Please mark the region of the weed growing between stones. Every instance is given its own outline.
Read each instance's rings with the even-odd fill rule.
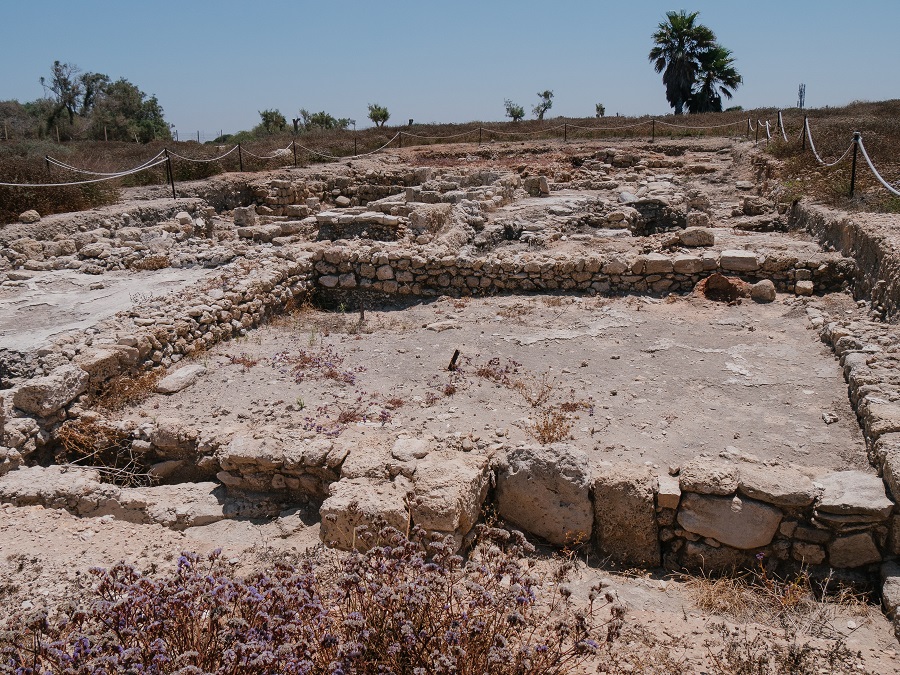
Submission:
[[[453,553],[453,546],[439,538],[427,538],[417,529],[410,539],[391,527],[370,535],[379,542],[366,553],[349,553],[332,563],[313,555],[291,566],[278,561],[266,571],[235,579],[216,551],[206,559],[185,552],[173,573],[157,577],[146,576],[122,562],[108,570],[93,570],[97,584],[88,597],[76,598],[53,610],[26,611],[7,618],[0,634],[0,672],[87,674],[99,672],[194,673],[438,673],[557,674],[573,672],[582,664],[608,661],[619,635],[625,611],[612,594],[595,588],[585,606],[577,606],[559,585],[544,585],[526,557],[530,547],[520,533],[481,526],[478,544],[467,561]]]
[[[869,611],[866,596],[843,585],[832,588],[832,581],[830,577],[816,583],[805,569],[788,578],[777,577],[767,571],[760,553],[757,568],[738,575],[725,575],[714,579],[707,577],[690,577],[686,584],[694,595],[699,608],[740,621],[763,621],[783,628],[826,637],[834,637],[834,632],[830,625],[838,609],[849,609],[855,614],[863,616]]]

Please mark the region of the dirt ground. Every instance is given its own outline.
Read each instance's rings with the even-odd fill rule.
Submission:
[[[217,346],[197,359],[209,372],[191,387],[171,396],[155,395],[126,415],[141,417],[178,417],[193,427],[213,419],[218,426],[276,424],[284,430],[308,431],[314,426],[355,439],[361,444],[391,444],[398,434],[428,434],[438,441],[534,442],[535,402],[540,396],[570,412],[571,430],[566,436],[583,448],[593,448],[592,459],[648,462],[665,469],[704,454],[752,455],[760,460],[828,470],[866,467],[865,446],[845,393],[840,366],[809,327],[805,301],[791,297],[766,305],[749,302],[733,306],[692,297],[648,298],[576,298],[565,296],[441,300],[393,309],[365,311],[362,324],[358,313],[302,311],[237,340]],[[298,366],[305,358],[333,363],[340,377],[317,365]],[[832,296],[829,304],[854,306],[850,297]],[[447,370],[456,349],[461,352],[455,373]],[[825,423],[823,413],[835,414],[837,422]]]

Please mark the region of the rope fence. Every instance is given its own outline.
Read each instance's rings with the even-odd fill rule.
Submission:
[[[193,158],[165,149],[137,166],[118,171],[101,172],[75,166],[49,156],[45,156],[48,173],[51,166],[63,170],[95,177],[71,182],[24,183],[0,182],[0,187],[36,188],[41,187],[61,187],[91,184],[130,176],[166,164],[167,182],[171,184],[173,199],[176,195],[172,159],[194,163],[211,163],[221,161],[237,151],[240,171],[244,171],[243,154],[261,161],[282,158],[293,153],[294,166],[298,165],[298,150],[329,161],[342,161],[370,156],[381,152],[396,142],[399,149],[403,147],[403,138],[431,141],[448,141],[478,134],[477,144],[482,145],[486,135],[504,137],[527,136],[531,137],[541,134],[557,134],[562,129],[563,142],[568,142],[569,130],[590,133],[617,132],[650,126],[651,141],[655,141],[657,125],[674,129],[698,132],[745,127],[746,137],[755,134],[755,144],[759,143],[760,132],[764,131],[767,145],[773,138],[772,126],[769,120],[756,119],[755,126],[752,117],[718,125],[696,126],[675,123],[657,119],[650,119],[630,124],[615,126],[584,126],[566,123],[532,131],[507,131],[481,126],[459,133],[441,136],[426,136],[401,130],[380,146],[370,151],[358,153],[356,135],[354,131],[354,154],[341,156],[331,154],[300,144],[295,138],[285,148],[278,148],[265,155],[254,154],[239,143],[214,158]],[[886,180],[876,168],[864,147],[861,134],[856,131],[850,145],[838,159],[829,163],[820,156],[816,148],[808,116],[804,116],[804,120],[798,139],[804,151],[807,143],[817,163],[826,168],[834,167],[844,161],[852,152],[853,160],[851,179],[850,196],[854,197],[857,153],[861,152],[867,166],[881,185],[895,195],[900,196],[900,190]],[[775,126],[775,136],[780,132],[780,139],[787,144],[788,136],[780,109]]]

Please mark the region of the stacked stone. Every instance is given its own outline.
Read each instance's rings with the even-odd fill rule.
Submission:
[[[325,289],[361,289],[379,293],[430,296],[446,294],[466,295],[489,294],[513,291],[576,290],[602,293],[665,292],[688,292],[703,278],[714,273],[739,275],[754,281],[769,279],[783,292],[795,292],[798,276],[812,276],[819,292],[842,290],[853,279],[854,267],[838,254],[817,254],[804,261],[792,256],[773,255],[763,258],[751,251],[731,251],[668,255],[657,253],[636,256],[553,253],[546,254],[520,253],[508,255],[498,253],[476,258],[460,255],[433,256],[425,248],[385,249],[369,246],[335,247],[316,250],[312,257],[319,285]]]
[[[826,322],[824,317],[815,311],[811,317],[813,324],[820,327],[822,340],[831,346],[843,367],[843,373],[848,385],[850,400],[856,411],[865,436],[870,462],[882,475],[890,493],[896,501],[900,501],[900,379],[898,373],[900,354],[892,326],[878,321],[859,319]],[[889,525],[895,554],[900,556],[900,515],[895,515]]]
[[[244,277],[223,276],[220,280],[222,286],[203,293],[168,299],[164,308],[135,308],[128,317],[118,317],[108,325],[107,333],[128,333],[113,343],[102,344],[102,339],[112,340],[111,335],[101,336],[94,345],[75,352],[65,339],[51,350],[59,364],[43,377],[34,378],[3,392],[5,418],[3,445],[14,450],[24,459],[50,440],[50,432],[68,417],[80,414],[81,402],[96,392],[111,378],[119,374],[160,365],[168,366],[187,356],[258,325],[270,314],[281,310],[296,299],[307,297],[311,290],[311,264],[304,257],[296,261],[274,257],[264,258],[255,271]]]
[[[806,230],[818,238],[820,242],[855,260],[861,272],[861,278],[857,288],[858,294],[869,296],[873,310],[884,318],[894,317],[900,307],[900,255],[898,251],[896,228],[896,217],[889,214],[870,214],[854,217],[847,214],[835,213],[823,207],[800,202],[790,212],[790,227]]]

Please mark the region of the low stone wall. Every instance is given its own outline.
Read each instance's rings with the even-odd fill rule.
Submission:
[[[3,445],[24,458],[52,442],[54,430],[65,420],[79,417],[92,398],[112,378],[118,375],[175,363],[184,357],[201,352],[216,343],[259,325],[266,317],[308,297],[312,291],[310,262],[304,257],[293,259],[272,255],[254,265],[235,266],[207,284],[205,289],[192,288],[176,297],[150,301],[133,309],[127,317],[120,316],[77,340],[72,336],[61,336],[54,346],[43,349],[42,366],[46,374],[2,392],[0,421]]]
[[[854,291],[856,297],[870,300],[873,309],[879,312],[885,318],[894,318],[900,306],[900,241],[896,234],[896,217],[889,214],[863,214],[855,215],[831,211],[825,207],[799,202],[793,206],[790,214],[789,225],[794,228],[805,229],[818,238],[820,242],[856,261],[860,272]]]
[[[593,292],[604,294],[689,292],[702,279],[715,273],[740,276],[751,281],[770,279],[780,291],[794,293],[799,281],[812,281],[806,293],[840,291],[852,282],[855,272],[853,263],[837,254],[821,253],[803,260],[788,254],[772,254],[764,257],[745,250],[668,255],[657,253],[636,256],[551,254],[493,254],[483,257],[448,255],[431,258],[425,248],[398,249],[363,246],[347,247],[333,246],[316,251],[312,258],[318,285],[325,290],[331,289],[417,296],[493,294],[507,292],[558,290]]]

